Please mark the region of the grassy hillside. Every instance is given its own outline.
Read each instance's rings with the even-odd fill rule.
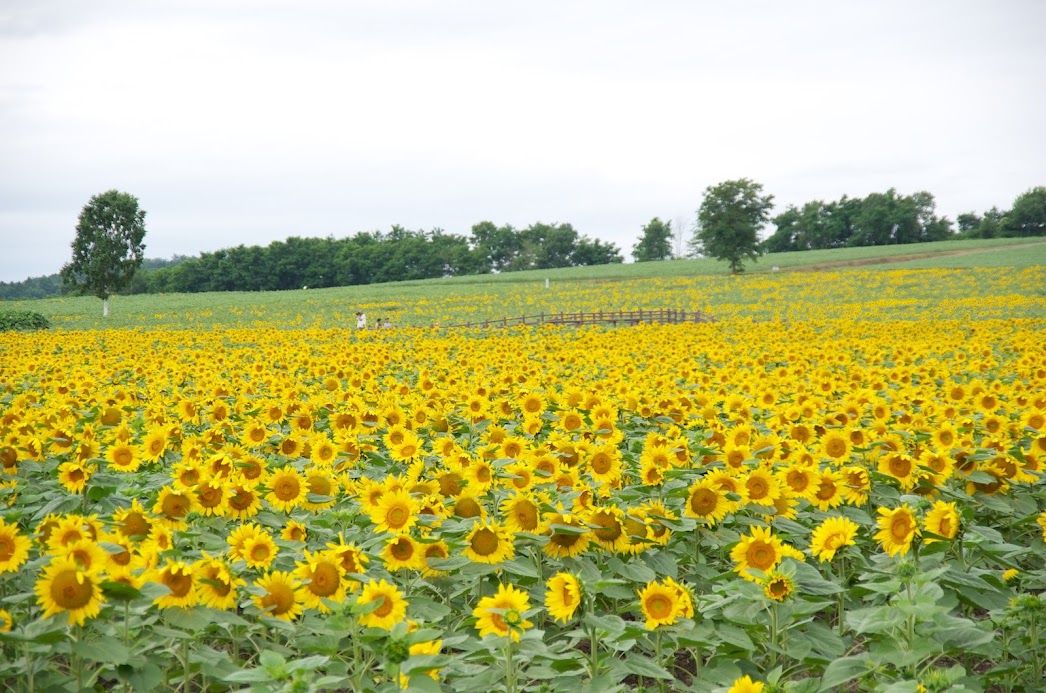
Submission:
[[[396,326],[446,325],[506,316],[580,310],[605,310],[664,307],[705,310],[722,319],[800,319],[844,315],[859,308],[863,317],[920,317],[942,301],[962,301],[961,314],[1046,316],[1046,239],[1002,239],[770,254],[751,265],[745,275],[728,276],[725,264],[711,259],[687,260],[561,269],[302,291],[245,293],[241,292],[113,297],[109,319],[101,319],[101,301],[90,296],[6,302],[4,307],[32,309],[46,315],[57,329],[153,328],[170,329],[237,327],[350,327],[355,309],[365,310],[372,321],[388,315]],[[1017,297],[1016,303],[997,304],[999,297]],[[996,268],[1010,268],[1002,276]]]

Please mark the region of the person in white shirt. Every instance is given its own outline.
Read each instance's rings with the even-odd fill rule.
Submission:
[[[356,311],[356,329],[366,329],[367,325],[367,321],[365,313],[361,311]]]

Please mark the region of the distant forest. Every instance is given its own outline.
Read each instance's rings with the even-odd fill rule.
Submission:
[[[624,261],[618,246],[581,235],[568,223],[536,223],[520,230],[486,221],[474,225],[469,236],[447,233],[440,229],[411,231],[395,225],[389,232],[361,232],[343,239],[292,237],[263,246],[239,246],[193,256],[176,256],[170,260],[147,259],[123,294],[222,291],[260,291],[341,286],[535,269],[619,263]],[[773,252],[914,243],[961,238],[1046,236],[1046,187],[1036,187],[1017,197],[1011,209],[959,214],[956,229],[948,218],[935,216],[935,200],[928,191],[901,196],[894,189],[860,198],[843,197],[836,202],[812,201],[800,207],[790,206],[772,220],[777,229],[761,244],[764,251]],[[0,299],[15,300],[57,296],[63,292],[61,278],[56,274],[17,282],[0,282]]]

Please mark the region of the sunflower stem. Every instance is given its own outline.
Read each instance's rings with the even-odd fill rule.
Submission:
[[[846,580],[845,557],[840,556],[837,567],[841,590],[837,595],[837,625],[840,637],[844,636],[845,632],[844,611],[844,597],[846,589]]]
[[[591,679],[595,679],[599,674],[598,637],[597,629],[593,623],[588,623],[587,627],[589,638],[590,649],[589,656],[589,670]]]
[[[776,665],[777,661],[777,653],[779,633],[778,612],[776,603],[770,605],[769,611],[770,621],[770,638],[769,669],[773,669]]]
[[[517,693],[517,683],[513,657],[513,646],[514,642],[510,636],[504,649],[506,684],[506,693]]]

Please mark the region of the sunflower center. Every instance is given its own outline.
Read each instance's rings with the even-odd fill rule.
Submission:
[[[406,540],[398,540],[391,545],[390,552],[397,559],[402,561],[407,560],[413,556],[414,552],[414,548],[410,541]]]
[[[593,533],[600,539],[604,541],[611,542],[615,541],[622,535],[623,531],[620,522],[611,515],[604,513],[596,513],[592,519],[592,524],[597,525],[600,529],[595,529]]]
[[[315,594],[322,597],[331,595],[336,592],[340,581],[340,577],[337,568],[331,563],[323,562],[316,565],[312,573],[309,589]]]
[[[410,516],[409,510],[401,506],[395,506],[388,511],[386,519],[387,519],[387,524],[392,528],[401,528],[408,520]]]
[[[749,498],[753,500],[757,500],[765,498],[769,491],[769,488],[765,481],[761,479],[750,479],[747,485],[749,493]]]
[[[746,553],[746,559],[748,564],[753,568],[760,570],[765,571],[772,567],[776,561],[776,552],[773,546],[761,541],[756,541],[751,544]]]
[[[890,525],[890,532],[896,541],[903,541],[907,539],[912,529],[908,516],[900,515],[892,518]]]
[[[276,484],[273,491],[277,498],[283,501],[288,501],[296,499],[300,492],[300,484],[294,477],[282,477]]]
[[[264,561],[269,557],[271,552],[266,544],[262,543],[255,543],[250,552],[251,559],[256,562],[260,562]]]
[[[253,494],[249,491],[240,487],[230,498],[229,505],[235,510],[239,510],[240,511],[248,509],[252,504],[254,500]]]
[[[472,536],[471,547],[474,552],[481,556],[488,556],[494,554],[498,549],[500,543],[497,534],[488,528],[482,528]]]
[[[537,508],[533,504],[527,503],[519,503],[514,510],[514,515],[519,526],[528,531],[536,528],[538,519]]]
[[[481,514],[481,509],[477,501],[471,498],[461,498],[455,505],[455,515],[462,518],[468,518],[479,517]]]
[[[133,453],[128,447],[120,447],[113,453],[113,461],[118,466],[127,466],[131,464],[133,460]]]
[[[269,587],[268,594],[263,598],[262,603],[265,608],[272,607],[271,614],[276,615],[283,614],[293,609],[295,602],[293,590],[287,586],[282,584],[276,584]]]
[[[834,458],[842,457],[845,452],[846,447],[844,441],[837,439],[831,439],[826,446],[826,453],[830,456]]]
[[[14,544],[12,539],[5,535],[0,535],[0,563],[8,560],[14,555]]]
[[[382,604],[372,613],[381,618],[388,616],[392,611],[394,607],[393,601],[388,596],[382,596]]]
[[[166,497],[162,506],[162,513],[168,517],[175,518],[183,517],[186,513],[188,508],[188,504],[183,496],[173,494]]]
[[[821,479],[816,495],[819,500],[830,500],[835,496],[836,490],[835,483],[827,479]]]
[[[192,588],[192,581],[191,576],[177,572],[172,571],[164,574],[162,579],[162,583],[169,588],[173,596],[178,597],[185,597]]]
[[[602,453],[594,456],[591,462],[591,467],[593,471],[599,474],[605,474],[609,472],[612,466],[612,462],[610,456]]]
[[[705,516],[711,514],[717,507],[719,497],[717,493],[711,489],[701,488],[695,491],[690,497],[689,503],[692,511],[699,516]]]
[[[81,578],[79,571],[71,570],[66,570],[53,577],[50,592],[51,596],[55,603],[64,610],[72,611],[83,607],[89,603],[94,593],[94,587],[92,582],[85,578]]]
[[[673,606],[671,600],[665,595],[658,594],[651,597],[646,601],[647,613],[655,619],[664,619],[671,615]]]
[[[904,477],[909,475],[912,470],[912,466],[911,462],[902,456],[896,455],[889,460],[889,467],[891,474],[897,477]]]

